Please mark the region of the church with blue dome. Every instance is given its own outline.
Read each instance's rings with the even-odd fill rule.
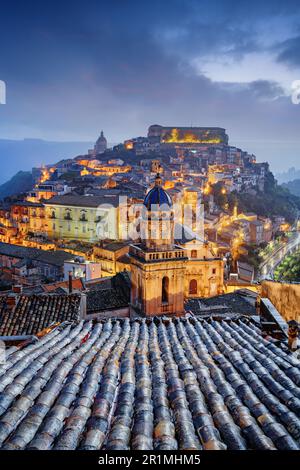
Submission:
[[[172,206],[172,201],[170,195],[163,189],[162,184],[162,180],[159,174],[158,173],[155,179],[155,184],[153,188],[149,190],[145,197],[143,205],[149,210],[153,210],[155,206],[156,207],[161,206],[167,206],[171,208]]]
[[[172,200],[169,194],[164,190],[161,177],[157,174],[153,187],[148,191],[143,202],[144,208],[141,223],[141,243],[130,246],[129,255],[131,259],[131,279],[132,283],[131,294],[131,304],[132,314],[147,316],[170,314],[184,314],[184,294],[183,289],[186,257],[183,249],[174,244],[174,216],[172,206]]]
[[[174,240],[174,213],[171,196],[164,190],[161,176],[157,174],[154,185],[147,193],[144,199],[140,225],[141,231],[140,242],[130,245],[129,250],[131,277],[131,299],[130,303],[131,315],[135,316],[180,315],[184,314],[184,302],[186,298],[199,296],[200,291],[205,296],[221,293],[223,288],[223,261],[219,259],[213,259],[213,255],[206,244],[194,237],[186,241]]]

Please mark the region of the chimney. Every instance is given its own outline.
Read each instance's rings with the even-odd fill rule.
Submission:
[[[87,308],[87,298],[85,293],[81,292],[81,298],[79,310],[80,310],[80,319],[84,319],[86,318]]]
[[[12,311],[13,311],[17,304],[19,298],[18,294],[14,293],[11,293],[7,295],[6,300],[6,306],[7,310]]]
[[[16,294],[22,294],[23,290],[23,286],[21,285],[14,285],[12,288],[12,292]]]
[[[71,295],[73,290],[72,279],[72,271],[69,271],[68,282],[69,295],[70,293]]]
[[[297,322],[298,321],[293,320],[292,320],[288,322],[288,346],[291,352],[297,351],[298,343],[299,326]]]

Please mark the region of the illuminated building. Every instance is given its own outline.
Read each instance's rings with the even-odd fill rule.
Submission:
[[[145,137],[136,137],[129,140],[124,141],[124,146],[125,150],[129,151],[133,151],[137,155],[141,155],[147,153],[150,149],[149,140]]]
[[[45,225],[45,207],[43,204],[39,203],[34,203],[36,204],[32,204],[28,205],[28,216],[29,220],[28,227],[28,232],[31,232],[37,235],[44,235],[46,234]]]
[[[91,242],[106,238],[115,239],[119,239],[118,208],[118,199],[111,197],[107,198],[99,196],[80,196],[73,194],[65,194],[67,195],[54,197],[45,203],[46,211],[46,218],[45,225],[49,238],[66,239],[73,239]]]
[[[161,178],[157,176],[154,187],[148,192],[144,200],[144,207],[142,223],[142,243],[130,246],[129,255],[131,259],[131,305],[132,311],[147,316],[170,314],[184,314],[184,295],[183,288],[186,256],[183,249],[174,244],[174,224],[171,198],[163,188]]]
[[[133,141],[129,140],[128,140],[124,142],[125,149],[128,150],[132,150],[134,148],[134,144]]]
[[[82,176],[85,176],[90,174],[90,171],[86,169],[88,168],[84,167],[80,172],[81,177]]]
[[[68,260],[64,262],[64,279],[65,281],[69,280],[70,273],[72,273],[72,279],[83,279],[86,281],[97,279],[101,277],[101,265],[102,264],[83,260],[85,259],[77,259],[73,260]]]
[[[188,148],[199,145],[209,145],[228,144],[228,137],[225,131],[225,129],[216,127],[166,127],[158,125],[151,125],[148,130],[148,137],[150,144],[158,143],[161,145],[177,145],[185,146]]]
[[[0,207],[0,241],[10,243],[16,237],[17,233],[17,228],[16,224],[13,224],[11,219],[10,212],[10,207],[5,205],[4,202]]]
[[[118,242],[108,241],[110,242],[95,244],[93,247],[93,259],[101,264],[102,276],[109,276],[114,275],[122,269],[119,269],[119,265],[125,258],[129,250],[129,242]],[[130,270],[129,262],[129,258],[127,258],[126,261],[127,262],[126,269]]]
[[[155,182],[155,186],[148,192],[144,200],[145,209],[142,218],[142,243],[130,245],[129,254],[131,261],[131,304],[132,312],[146,316],[163,315],[181,315],[184,311],[184,299],[189,297],[212,296],[223,292],[223,261],[215,257],[208,246],[195,235],[186,239],[184,235],[178,239],[174,240],[174,216],[171,198],[163,188],[161,179],[158,174]]]
[[[92,160],[82,159],[78,160],[78,164],[83,167],[80,171],[81,176],[91,175],[96,176],[100,176],[104,175],[111,176],[115,174],[119,174],[128,173],[132,169],[130,165],[124,165],[122,160],[110,160],[116,163],[102,163],[98,160]]]
[[[224,286],[223,282],[224,278],[224,267],[223,260],[215,255],[212,250],[210,244],[204,242],[198,237],[194,235],[194,238],[186,240],[184,238],[175,241],[185,250],[188,261],[186,262],[186,266],[184,280],[184,292],[185,298],[202,297],[211,297],[223,293]]]
[[[56,169],[55,167],[47,166],[43,166],[41,167],[32,169],[32,173],[33,181],[37,184],[43,183],[49,180]]]
[[[91,174],[93,174],[96,176],[104,175],[111,176],[115,174],[120,174],[127,173],[132,170],[130,165],[123,165],[103,164],[101,165],[100,165],[92,171],[91,170]]]

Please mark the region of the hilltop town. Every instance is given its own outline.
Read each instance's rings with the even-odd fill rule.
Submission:
[[[0,449],[5,450],[33,449],[38,450],[149,450],[299,449],[299,362],[297,354],[299,286],[267,280],[283,255],[298,247],[297,215],[292,221],[270,209],[270,216],[242,210],[243,196],[255,203],[262,197],[281,197],[267,163],[257,163],[254,156],[229,145],[225,130],[217,128],[166,128],[150,126],[147,138],[131,139],[109,150],[103,131],[93,148],[85,155],[33,170],[34,186],[29,192],[5,199],[1,209],[0,263],[1,267],[0,334],[7,360],[0,364]],[[266,250],[260,266],[254,262],[256,250]]]
[[[67,262],[76,260],[75,278],[82,276],[83,269],[91,277],[104,277],[131,270],[129,244],[140,236],[138,232],[141,206],[146,193],[153,185],[157,173],[163,178],[163,186],[176,206],[180,224],[185,207],[190,207],[191,219],[175,242],[186,250],[195,239],[201,248],[201,258],[208,260],[215,275],[215,282],[208,282],[207,276],[203,276],[201,287],[186,289],[187,296],[209,296],[228,291],[230,285],[250,285],[261,277],[262,270],[265,278],[272,273],[272,265],[266,269],[264,264],[272,252],[297,237],[297,215],[300,203],[297,197],[280,192],[267,162],[258,163],[254,155],[230,145],[225,129],[212,127],[167,127],[151,125],[147,136],[129,139],[109,149],[103,131],[92,149],[85,154],[32,170],[33,185],[31,190],[4,199],[0,207],[0,254],[2,261],[1,285],[4,290],[19,282],[27,287],[66,279]],[[9,262],[5,259],[18,251],[23,253],[17,262]],[[195,223],[196,215],[202,206],[202,223]],[[92,263],[94,275],[87,267]],[[49,263],[39,261],[46,256]]]

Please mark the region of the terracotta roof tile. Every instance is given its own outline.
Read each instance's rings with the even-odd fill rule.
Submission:
[[[299,449],[300,421],[300,364],[283,349],[262,338],[260,330],[251,320],[243,319],[217,322],[193,317],[188,319],[118,320],[108,320],[93,325],[89,322],[54,330],[36,343],[20,349],[7,349],[7,363],[0,365],[0,449],[116,450],[137,449],[146,450],[209,449]]]
[[[79,317],[80,295],[76,294],[70,295],[21,295],[17,301],[16,305],[13,310],[8,308],[7,303],[7,297],[1,297],[0,316],[0,336],[26,335],[35,334],[52,324],[57,322],[70,321],[74,322],[79,321]]]

